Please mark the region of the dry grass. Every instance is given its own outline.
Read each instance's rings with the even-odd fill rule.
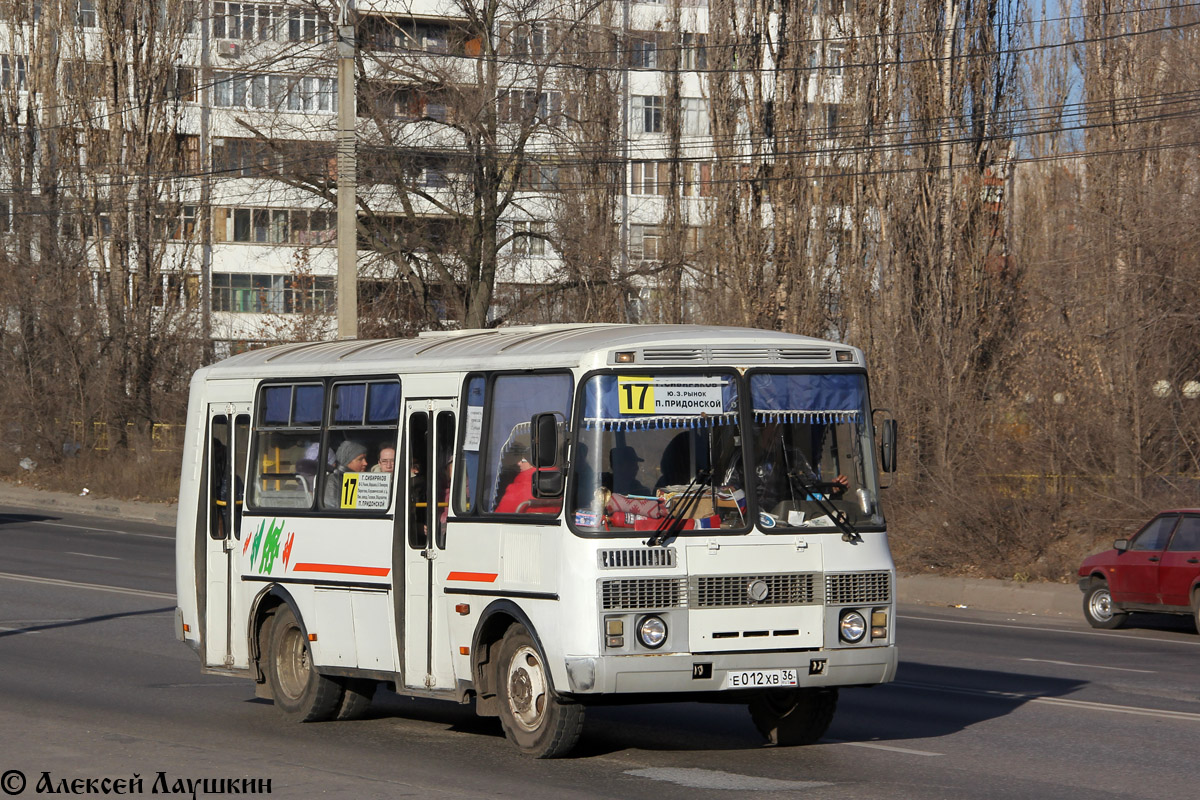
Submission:
[[[0,466],[0,478],[45,490],[78,493],[86,488],[91,496],[160,503],[174,503],[179,495],[180,453],[151,451],[143,454],[121,448],[104,452],[92,452],[61,460],[58,464],[30,456],[38,465],[30,471],[20,467],[21,454],[10,454]]]

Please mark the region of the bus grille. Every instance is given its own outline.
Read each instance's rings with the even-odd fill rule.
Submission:
[[[687,607],[687,578],[636,578],[608,580],[601,583],[601,601],[603,610],[636,610]]]
[[[694,598],[694,608],[720,608],[771,605],[801,605],[818,603],[817,590],[819,585],[816,576],[810,573],[786,573],[767,575],[703,576],[694,576],[688,593]],[[765,583],[768,591],[766,597],[760,601],[753,600],[748,590],[757,580]]]
[[[891,590],[890,574],[886,572],[826,574],[826,605],[846,605],[890,602]]]
[[[600,569],[649,568],[673,568],[676,564],[676,548],[648,547],[600,550],[598,554]]]

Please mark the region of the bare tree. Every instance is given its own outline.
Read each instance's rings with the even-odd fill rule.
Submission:
[[[0,289],[11,323],[5,327],[6,405],[28,441],[57,456],[59,444],[78,438],[78,424],[96,419],[118,422],[122,438],[128,421],[141,430],[180,413],[180,392],[199,356],[200,344],[184,318],[199,289],[186,270],[187,234],[197,210],[181,202],[183,176],[196,168],[192,139],[181,125],[179,101],[195,87],[191,75],[176,67],[196,9],[182,5],[148,7],[108,0],[84,3],[0,4],[0,13],[8,22],[0,97],[1,167],[8,187]]]

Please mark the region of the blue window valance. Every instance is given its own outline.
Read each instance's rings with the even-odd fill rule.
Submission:
[[[758,374],[750,376],[751,399],[755,420],[761,422],[836,423],[857,421],[865,415],[866,390],[864,377],[859,374]]]

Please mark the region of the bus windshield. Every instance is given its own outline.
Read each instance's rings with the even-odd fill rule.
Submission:
[[[655,531],[668,515],[679,518],[675,526],[682,532],[700,529],[745,529],[748,525],[741,456],[737,379],[732,373],[710,372],[690,374],[624,375],[595,375],[585,384],[583,414],[575,457],[574,524],[584,530],[604,531],[617,529]]]
[[[877,483],[866,428],[868,421],[865,376],[859,374],[759,373],[749,375],[755,496],[758,502],[760,528],[769,529],[832,529],[836,525],[830,514],[839,515],[852,526],[883,524],[876,505]]]
[[[768,533],[791,531],[839,531],[883,524],[876,500],[878,488],[870,445],[865,375],[856,373],[756,372],[747,375],[750,470],[743,465],[738,376],[719,372],[677,374],[592,376],[585,384],[583,413],[575,452],[572,515],[575,527],[585,532],[656,531],[668,525],[680,534],[706,529],[747,530],[752,522]]]

